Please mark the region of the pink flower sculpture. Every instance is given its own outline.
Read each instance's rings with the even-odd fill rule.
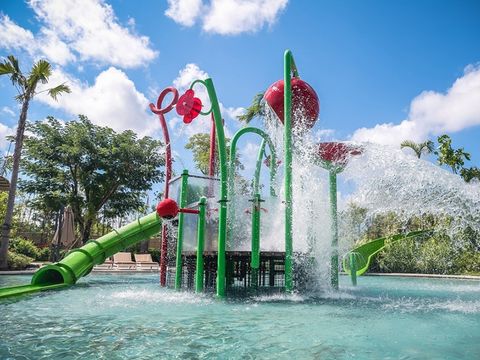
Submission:
[[[178,100],[176,106],[176,110],[179,115],[183,116],[183,122],[187,124],[191,123],[193,119],[199,115],[202,108],[202,103],[200,99],[194,96],[194,92],[192,89],[188,89]]]

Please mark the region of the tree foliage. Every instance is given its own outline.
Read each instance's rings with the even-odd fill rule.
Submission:
[[[122,216],[143,206],[142,193],[150,189],[153,184],[159,182],[163,175],[159,167],[164,165],[164,160],[160,152],[161,143],[149,137],[138,139],[135,133],[131,131],[117,133],[110,128],[97,126],[91,123],[86,116],[79,115],[79,121],[71,121],[64,124],[52,117],[48,117],[47,121],[29,124],[28,129],[31,134],[25,138],[24,172],[27,176],[21,183],[21,189],[36,196],[32,202],[33,206],[56,211],[62,206],[71,205],[83,242],[89,239],[91,228],[100,210],[106,209],[118,216]]]
[[[264,108],[262,102],[264,94],[263,92],[262,92],[255,95],[250,106],[244,110],[246,111],[241,115],[237,116],[238,120],[247,124],[256,117],[260,117],[265,116],[265,113]]]
[[[193,154],[193,160],[196,166],[204,175],[208,175],[209,171],[210,140],[210,135],[205,133],[199,133],[193,135],[189,138],[188,142],[185,146],[185,149],[192,150]],[[218,149],[216,146],[215,159],[215,175],[219,175],[219,158]],[[229,157],[230,151],[230,139],[226,138],[225,141],[226,143],[227,161],[230,161]],[[235,160],[237,169],[243,170],[244,168],[243,164],[239,160],[239,156],[237,152],[237,159]]]
[[[465,160],[470,160],[470,153],[465,152],[463,148],[455,149],[452,146],[452,142],[451,138],[447,135],[443,135],[438,137],[437,142],[438,140],[439,145],[438,149],[436,153],[438,157],[438,161],[439,165],[445,165],[451,168],[453,173],[458,174],[461,170],[465,164]]]

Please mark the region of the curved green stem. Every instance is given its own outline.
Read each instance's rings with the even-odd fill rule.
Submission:
[[[229,188],[229,194],[232,198],[234,188],[235,160],[236,156],[237,144],[241,136],[247,133],[253,133],[257,134],[263,138],[262,145],[261,145],[257,159],[257,163],[254,182],[254,193],[258,193],[258,188],[261,165],[261,158],[263,154],[265,146],[264,141],[268,145],[271,153],[270,170],[270,193],[273,197],[275,195],[274,186],[274,181],[276,174],[276,152],[269,136],[263,130],[253,127],[244,127],[235,133],[232,139],[230,147]]]
[[[224,127],[217,96],[215,90],[212,79],[208,78],[202,82],[207,89],[211,104],[211,110],[213,113],[217,138],[220,168],[220,188],[219,211],[218,245],[217,272],[216,288],[217,288],[217,297],[225,297],[225,271],[226,263],[225,250],[227,223],[227,209],[228,177],[227,158],[225,140]]]

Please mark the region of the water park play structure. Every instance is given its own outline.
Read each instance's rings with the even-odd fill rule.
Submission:
[[[181,97],[175,88],[169,87],[160,93],[156,105],[150,104],[150,110],[158,116],[164,135],[166,164],[164,198],[158,205],[156,211],[69,252],[62,261],[40,268],[33,276],[31,284],[0,289],[0,298],[70,286],[91,272],[93,267],[119,251],[161,233],[160,285],[183,289],[188,288],[200,292],[214,288],[218,297],[223,297],[240,289],[249,291],[259,289],[291,292],[296,288],[301,289],[308,281],[309,268],[316,259],[307,251],[294,253],[292,224],[294,213],[293,175],[292,156],[297,149],[295,144],[316,122],[319,112],[319,102],[315,91],[300,78],[291,52],[287,50],[284,55],[284,78],[270,86],[263,98],[283,125],[282,134],[283,192],[278,195],[274,185],[280,167],[276,147],[267,131],[252,127],[243,127],[232,137],[228,158],[222,115],[212,79],[195,80]],[[211,116],[210,165],[208,176],[191,175],[187,169],[173,180],[171,146],[165,115],[175,109],[187,125],[199,115]],[[337,218],[337,174],[343,170],[351,157],[362,155],[362,147],[354,144],[334,142],[323,142],[308,150],[317,166],[327,170],[329,178],[330,251],[330,273],[330,284],[333,289],[338,288],[339,264]],[[244,213],[250,214],[249,232],[237,231],[238,213],[242,209],[235,189],[237,184],[235,163],[238,140],[245,134],[258,135],[261,139],[255,170],[249,208]],[[277,240],[283,235],[284,242],[282,250],[262,251],[260,241],[263,216],[270,216],[260,193],[261,168],[264,162],[269,166],[269,195],[281,205],[283,230],[278,229]],[[365,272],[372,257],[386,245],[383,237],[353,250],[344,257],[343,266],[355,285],[357,276]],[[207,91],[210,108],[205,111],[201,99],[195,96],[195,88],[201,86]],[[396,236],[394,240],[421,235],[424,230]],[[172,100],[166,107],[162,104],[168,94]],[[245,238],[249,235],[249,246],[245,246]],[[215,177],[217,163],[219,178]],[[299,110],[303,116],[296,116]]]

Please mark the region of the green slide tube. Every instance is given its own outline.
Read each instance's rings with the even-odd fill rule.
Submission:
[[[354,255],[355,259],[356,276],[359,276],[363,274],[367,271],[373,257],[385,247],[389,243],[411,238],[429,233],[433,230],[420,230],[418,231],[413,231],[406,234],[399,234],[392,236],[379,238],[359,246],[351,250],[347,255],[343,257],[342,267],[347,274],[351,275],[350,261],[350,255]]]
[[[95,240],[89,240],[85,245],[80,248],[70,251],[65,258],[54,264],[48,265],[41,268],[34,274],[30,285],[24,285],[0,289],[0,299],[18,295],[60,288],[75,284],[83,276],[88,275],[94,266],[103,263],[107,258],[120,251],[139,242],[147,239],[159,233],[161,226],[161,220],[155,212],[150,214],[105,235]]]

